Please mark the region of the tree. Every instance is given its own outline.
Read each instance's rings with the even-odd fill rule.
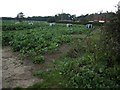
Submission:
[[[71,15],[71,19],[74,21],[76,21],[76,15]]]
[[[115,27],[116,27],[115,32],[116,30],[115,34],[116,33],[115,37],[116,36],[117,43],[116,47],[117,45],[117,60],[120,64],[120,59],[119,61],[120,57],[120,5],[119,5],[118,5],[118,9],[116,17],[117,17],[116,20],[116,22],[114,22],[115,24],[114,28]],[[120,1],[119,3],[118,4],[120,4]]]
[[[118,6],[118,10],[115,14],[110,21],[110,23],[108,23],[106,28],[104,32],[105,40],[104,38],[105,45],[106,43],[106,48],[109,48],[109,51],[107,55],[109,56],[107,56],[108,58],[108,64],[109,66],[113,65],[114,62],[118,62],[120,65],[120,10]]]
[[[56,22],[55,21],[55,17],[49,16],[47,21],[50,23]]]
[[[24,17],[24,14],[21,12],[17,14],[17,20],[20,22],[22,22]]]

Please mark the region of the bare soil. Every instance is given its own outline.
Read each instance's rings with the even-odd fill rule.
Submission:
[[[2,50],[2,84],[3,86],[1,87],[6,88],[13,88],[19,86],[25,88],[31,85],[32,85],[37,82],[41,80],[42,79],[33,76],[32,73],[33,69],[36,68],[34,64],[31,62],[27,62],[29,61],[24,60],[22,64],[21,61],[18,57],[19,57],[18,55],[20,54],[13,52],[12,51],[10,47],[4,47]]]
[[[3,47],[2,50],[2,82],[3,88],[13,88],[19,86],[25,88],[34,84],[35,83],[44,81],[43,80],[43,79],[33,76],[33,72],[37,70],[44,69],[48,70],[49,69],[55,65],[51,62],[54,60],[60,57],[69,51],[69,48],[67,44],[62,44],[64,45],[61,45],[59,49],[57,49],[59,50],[53,53],[45,53],[44,58],[45,56],[45,62],[42,64],[34,64],[29,60],[28,59],[22,60],[19,59],[19,53],[15,52],[12,51],[10,47]]]

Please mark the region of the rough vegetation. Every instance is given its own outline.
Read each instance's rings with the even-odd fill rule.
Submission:
[[[87,32],[87,31],[84,27],[83,25],[80,30],[78,25],[73,28],[67,28],[63,25],[59,25],[55,27],[51,27],[47,26],[47,23],[45,28],[44,26],[46,25],[40,25],[44,27],[44,29],[42,29],[42,30],[38,28],[35,30],[16,31],[12,31],[10,30],[3,32],[3,45],[8,45],[12,46],[13,50],[16,51],[20,51],[22,55],[24,55],[30,57],[34,63],[39,63],[44,61],[43,53],[44,54],[46,52],[51,52],[56,50],[62,43],[66,43],[70,42],[71,38],[70,38],[69,34],[75,33],[79,33],[77,34],[84,32],[82,31]],[[67,30],[67,29],[71,29],[72,30]],[[63,26],[63,28],[60,27]],[[64,29],[66,30],[63,30]]]
[[[8,45],[12,47],[14,51],[21,53],[22,57],[28,57],[35,63],[44,63],[45,62],[44,55],[49,52],[50,54],[54,53],[59,49],[62,44],[66,44],[70,47],[68,51],[58,58],[52,58],[50,65],[48,68],[44,68],[39,70],[36,70],[33,74],[34,76],[39,77],[43,79],[43,82],[39,82],[34,84],[34,85],[29,86],[28,88],[120,88],[120,78],[119,71],[120,73],[119,58],[119,43],[120,45],[119,38],[119,24],[120,20],[119,16],[119,11],[118,11],[115,18],[115,22],[114,20],[109,24],[113,24],[115,28],[109,28],[109,26],[100,27],[89,29],[86,28],[82,25],[74,25],[69,28],[65,26],[67,25],[61,24],[56,24],[55,26],[51,27],[47,23],[43,22],[37,22],[39,26],[31,29],[17,30],[7,30],[3,31],[3,36],[2,42],[3,40],[3,46]],[[27,25],[27,22],[26,24],[23,25]]]

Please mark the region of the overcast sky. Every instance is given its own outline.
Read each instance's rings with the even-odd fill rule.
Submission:
[[[101,12],[99,11],[103,10],[103,12],[108,11],[114,11],[116,10],[115,6],[117,5],[120,0],[1,0],[0,3],[1,3],[0,8],[0,17],[16,17],[16,16],[19,12],[23,12],[26,17],[31,16],[52,16],[59,13],[62,13],[62,9],[64,13],[69,13],[73,15],[74,14],[78,16],[87,14],[96,13]]]

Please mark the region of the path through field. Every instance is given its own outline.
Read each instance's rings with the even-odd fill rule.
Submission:
[[[3,84],[3,88],[12,88],[18,86],[25,88],[34,84],[35,83],[43,81],[41,78],[34,77],[33,74],[34,71],[42,69],[47,70],[53,68],[54,64],[53,66],[52,60],[56,59],[63,55],[69,51],[69,49],[68,45],[64,44],[59,48],[59,50],[54,53],[50,54],[51,53],[46,53],[45,56],[45,62],[42,64],[33,64],[30,60],[26,59],[22,61],[17,57],[19,57],[19,53],[15,52],[12,51],[10,47],[3,47],[2,52],[2,74],[3,78],[2,82]]]
[[[2,80],[3,78],[2,82],[3,88],[12,88],[18,86],[24,87],[24,88],[33,84],[41,80],[41,79],[38,78],[33,76],[32,73],[33,69],[36,68],[32,62],[30,62],[24,61],[22,65],[21,62],[18,57],[18,53],[13,53],[11,49],[9,48],[11,47],[4,47],[2,50],[2,77],[3,75]]]

